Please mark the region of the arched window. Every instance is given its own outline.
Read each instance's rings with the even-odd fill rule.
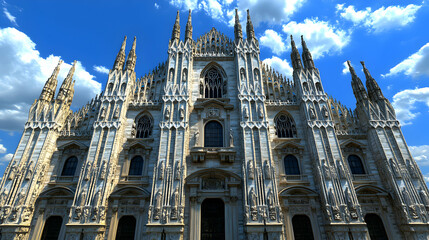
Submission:
[[[205,125],[204,132],[204,146],[207,147],[223,147],[223,130],[222,126],[219,122],[215,121],[210,121]]]
[[[71,157],[70,157],[65,161],[64,166],[62,171],[61,176],[74,176],[78,161],[77,157],[73,156]]]
[[[354,174],[365,174],[365,172],[361,159],[356,155],[349,155],[348,157],[348,161],[350,169],[353,175]]]
[[[364,218],[365,221],[367,225],[368,230],[370,237],[371,240],[388,240],[388,239],[382,220],[377,214],[366,214]]]
[[[295,123],[293,119],[290,115],[282,114],[277,116],[276,116],[274,120],[275,124],[276,133],[279,139],[280,138],[292,138],[296,137],[297,134],[296,127]]]
[[[287,155],[284,159],[285,174],[288,175],[300,175],[300,171],[297,158],[295,156],[291,155]]]
[[[58,216],[51,216],[46,220],[45,225],[43,229],[41,240],[56,240],[59,238],[59,234],[61,229],[62,223],[62,217]]]
[[[136,221],[135,217],[131,216],[124,216],[120,218],[118,225],[116,237],[116,240],[133,240],[135,235]]]
[[[304,215],[295,215],[292,219],[293,230],[294,234],[294,239],[297,240],[310,240],[314,239],[313,233],[312,230],[311,222],[308,216]]]
[[[322,88],[320,82],[318,82],[314,85],[316,86],[316,90],[319,92],[323,91],[322,90]]]
[[[215,68],[211,68],[206,74],[204,80],[204,97],[207,98],[222,98],[223,94],[223,80],[221,74]]]
[[[148,138],[152,133],[153,126],[153,122],[152,118],[147,115],[144,115],[138,119],[137,123],[137,127],[136,138]]]
[[[129,174],[127,175],[136,176],[140,176],[142,175],[143,165],[143,158],[140,156],[136,156],[132,158],[130,163]]]

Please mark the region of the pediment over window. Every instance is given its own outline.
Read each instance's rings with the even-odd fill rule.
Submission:
[[[318,193],[310,188],[299,186],[296,187],[291,187],[283,189],[279,192],[279,196],[282,197],[318,197]]]
[[[152,150],[152,147],[148,146],[148,142],[152,142],[155,140],[152,138],[146,139],[142,139],[128,138],[126,143],[125,143],[123,148],[128,151],[129,150],[133,148],[140,148],[146,150]]]
[[[340,143],[341,149],[345,152],[360,152],[365,150],[366,149],[366,145],[360,142],[353,139],[349,139]]]
[[[38,199],[57,198],[66,198],[73,199],[74,195],[75,195],[75,191],[67,187],[59,186],[61,187],[57,187],[51,188],[46,190],[40,194]]]
[[[129,187],[124,187],[116,190],[108,197],[111,199],[130,198],[148,198],[150,197],[150,193],[146,190],[145,189],[133,186],[127,186]]]
[[[229,103],[230,101],[230,99],[226,98],[198,98],[194,106],[195,109],[203,109],[207,107],[214,106],[221,107],[227,110],[231,110],[235,107],[233,105]]]
[[[291,138],[287,139],[281,139],[281,141],[277,141],[273,143],[273,149],[283,153],[298,154],[302,154],[304,150],[304,148],[300,143],[301,139],[295,138]]]
[[[375,186],[369,185],[362,185],[355,188],[356,194],[361,196],[376,195],[388,195],[388,192],[381,188]]]
[[[77,148],[81,150],[85,150],[89,148],[88,147],[87,145],[83,143],[78,141],[72,140],[73,141],[69,141],[58,146],[56,147],[60,150],[63,150],[67,148]]]

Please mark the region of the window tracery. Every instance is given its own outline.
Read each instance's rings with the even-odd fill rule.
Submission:
[[[274,121],[275,123],[276,135],[280,138],[293,138],[297,137],[297,132],[295,123],[293,119],[290,115],[285,114],[281,114],[277,116],[276,117]]]
[[[222,98],[223,94],[223,80],[221,75],[219,71],[218,72],[215,68],[211,68],[213,69],[208,70],[204,78],[204,97],[207,98]]]
[[[150,116],[146,115],[144,115],[138,119],[137,124],[136,138],[148,138],[150,135],[151,137],[153,126],[153,120]]]

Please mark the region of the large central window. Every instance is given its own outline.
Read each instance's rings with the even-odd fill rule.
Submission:
[[[206,74],[204,80],[204,97],[207,98],[222,98],[223,92],[223,80],[221,74],[215,68],[211,68]]]
[[[215,121],[210,121],[205,125],[204,132],[204,147],[223,147],[223,128],[221,124],[219,122]]]
[[[277,138],[295,138],[297,135],[296,126],[294,121],[292,117],[288,114],[281,114],[277,116],[276,116],[274,120]]]

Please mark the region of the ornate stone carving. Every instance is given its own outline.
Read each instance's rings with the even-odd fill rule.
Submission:
[[[267,159],[264,163],[264,167],[265,179],[271,179],[271,167],[270,167]]]
[[[247,166],[248,170],[248,175],[249,179],[253,179],[254,177],[254,173],[253,160],[249,160],[247,165],[248,167]]]
[[[163,179],[164,177],[164,161],[161,161],[158,166],[158,179]]]

